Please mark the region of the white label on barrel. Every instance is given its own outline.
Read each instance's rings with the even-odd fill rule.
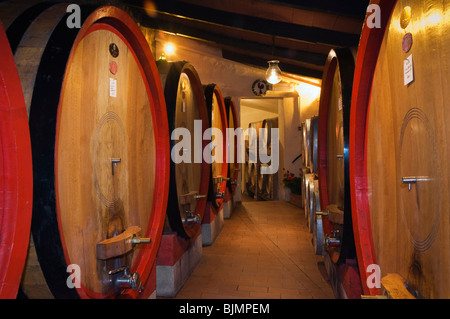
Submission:
[[[413,62],[412,57],[412,53],[411,55],[407,57],[404,61],[404,84],[405,86],[411,83],[414,79]]]
[[[109,96],[112,97],[117,97],[117,80],[112,78],[110,78],[109,92]]]

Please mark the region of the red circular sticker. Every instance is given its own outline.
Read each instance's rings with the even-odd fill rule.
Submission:
[[[406,54],[411,49],[412,43],[412,34],[410,33],[406,33],[403,38],[402,43],[402,49]]]
[[[118,71],[118,66],[116,62],[112,61],[111,63],[110,61],[109,67],[110,71],[114,76]]]

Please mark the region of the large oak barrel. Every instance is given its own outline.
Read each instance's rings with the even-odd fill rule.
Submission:
[[[305,186],[306,196],[305,194],[306,204],[304,209],[305,211],[305,216],[308,228],[311,233],[313,232],[312,224],[311,221],[313,214],[315,206],[315,197],[317,184],[316,181],[316,175],[311,173],[306,175],[306,181]]]
[[[238,181],[240,169],[240,165],[238,161],[238,147],[240,147],[239,143],[242,141],[238,141],[238,136],[234,134],[233,143],[231,140],[231,134],[228,137],[228,155],[227,159],[228,163],[228,174],[227,187],[231,195],[234,196],[236,188]],[[233,98],[228,96],[224,99],[227,117],[228,128],[234,131],[239,128],[239,117],[237,111],[235,102]],[[226,131],[230,133],[232,132]]]
[[[258,121],[249,123],[248,127],[249,131],[249,152],[248,161],[246,162],[247,170],[246,188],[248,196],[258,199],[258,178],[260,174],[260,165],[258,150],[259,137],[260,129],[262,126],[262,121]]]
[[[314,187],[310,194],[311,210],[308,221],[309,231],[315,235],[314,229],[315,225],[315,222],[316,212],[319,212],[321,210],[320,201],[320,197],[319,182],[317,178],[313,180]],[[317,235],[317,230],[316,233]]]
[[[148,44],[133,19],[117,7],[81,5],[81,28],[68,28],[67,4],[56,4],[36,15],[28,28],[10,29],[13,25],[20,26],[19,20],[27,21],[29,17],[20,15],[11,25],[7,33],[21,38],[15,54],[25,96],[29,96],[29,122],[32,148],[34,184],[32,230],[37,256],[48,287],[56,298],[106,298],[117,297],[147,298],[154,290],[149,280],[161,238],[167,202],[169,179],[169,140],[166,109],[160,78]],[[149,244],[133,247],[130,239],[135,236],[152,239]]]
[[[31,148],[27,114],[22,90],[19,77],[8,40],[0,22],[0,51],[2,55],[0,63],[0,186],[0,299],[11,299],[16,298],[27,254],[31,222],[33,190]]]
[[[449,258],[450,174],[448,165],[450,136],[449,124],[450,118],[448,103],[450,99],[450,67],[447,56],[450,49],[450,26],[448,19],[450,8],[447,1],[389,1],[373,1],[379,7],[380,19],[379,28],[370,28],[372,20],[364,24],[356,62],[350,121],[350,174],[353,221],[358,260],[363,287],[365,294],[378,294],[379,290],[374,283],[374,265],[378,265],[382,278],[390,273],[396,273],[403,277],[411,293],[417,297],[430,298],[450,298]]]
[[[310,129],[311,119],[306,119],[302,124],[301,126],[302,130],[302,140],[301,138],[302,146],[302,162],[304,167],[309,168],[310,168]]]
[[[318,144],[318,172],[320,192],[320,205],[323,211],[329,211],[329,216],[322,218],[325,238],[329,239],[334,243],[327,248],[333,262],[338,263],[345,263],[345,259],[355,259],[350,197],[348,146],[350,110],[354,68],[354,57],[351,49],[344,48],[330,51],[326,63],[323,76],[319,109]]]
[[[307,213],[306,208],[309,196],[307,193],[308,186],[309,180],[309,176],[308,176],[310,173],[308,168],[303,168],[302,171],[302,176],[301,174],[302,182],[301,187],[302,187],[301,191],[302,199],[302,208],[304,208],[305,219],[307,217]]]
[[[258,198],[266,200],[272,200],[277,198],[278,182],[278,173],[270,174],[262,174],[260,169],[260,173],[258,177]],[[278,129],[278,117],[274,118],[264,119],[261,126],[262,130],[259,139],[259,152],[266,154],[270,157],[272,153],[272,129]],[[273,164],[269,161],[268,163],[261,163],[261,167],[267,167]],[[276,142],[279,143],[278,139]],[[261,156],[258,157],[261,159]]]
[[[223,203],[227,181],[228,168],[226,156],[227,154],[227,136],[226,131],[227,125],[227,119],[224,99],[220,90],[216,84],[204,85],[204,91],[209,120],[209,124],[208,128],[212,129],[211,134],[211,142],[208,144],[207,149],[204,153],[210,154],[211,169],[209,181],[209,187],[207,201],[211,203],[213,210],[217,213],[221,210]],[[223,136],[221,141],[219,137],[220,133]],[[216,135],[214,131],[218,132]]]
[[[314,116],[310,119],[309,148],[309,152],[308,150],[310,164],[309,162],[309,165],[310,171],[315,174],[319,173],[318,172],[318,136],[319,118],[318,116]]]
[[[200,224],[204,214],[209,183],[210,165],[203,158],[203,150],[209,142],[203,139],[203,134],[209,123],[204,92],[199,76],[193,65],[187,62],[168,62],[160,59],[157,63],[160,76],[163,84],[171,139],[170,184],[166,218],[168,223],[168,231],[175,231],[180,236],[187,239],[194,238],[201,230]],[[179,133],[184,135],[177,135],[180,129],[184,131]]]

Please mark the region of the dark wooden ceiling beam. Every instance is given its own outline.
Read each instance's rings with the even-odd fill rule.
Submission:
[[[186,3],[174,0],[159,0],[155,1],[158,12],[170,14],[189,20],[197,20],[235,28],[245,30],[271,35],[277,37],[289,38],[312,43],[321,43],[336,47],[348,47],[357,46],[359,39],[359,35],[352,34],[328,30],[315,27],[311,27],[260,18],[247,15],[233,13]]]
[[[247,0],[223,0],[217,1],[211,0],[207,1],[203,0],[178,0],[187,3],[202,6],[223,11],[246,15],[251,12],[252,16],[260,18],[301,25],[355,34],[360,34],[364,18],[364,11],[360,16],[354,17],[349,17],[345,16],[341,13],[319,11],[313,8],[313,12],[309,9],[300,8],[281,2],[274,3],[269,1]],[[365,0],[358,0],[357,6]],[[311,5],[318,1],[310,1]]]
[[[321,0],[317,1],[307,0],[256,0],[254,1],[269,3],[281,6],[285,6],[307,10],[312,12],[316,12],[336,14],[351,18],[364,19],[367,7],[369,4],[369,0]]]
[[[206,31],[209,28],[197,28],[189,24],[182,24],[177,18],[171,17],[165,17],[150,18],[143,16],[141,20],[142,25],[150,28],[157,29],[176,34],[180,34],[194,38],[206,40],[207,41],[216,43],[219,47],[228,49],[235,48],[241,51],[245,51],[250,55],[262,55],[276,57],[279,59],[297,60],[301,63],[306,63],[318,66],[323,66],[325,63],[327,54],[315,53],[287,48],[274,46],[269,46],[265,45],[245,39],[238,39],[217,33]]]

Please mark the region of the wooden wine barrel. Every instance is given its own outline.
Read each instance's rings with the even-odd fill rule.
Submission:
[[[272,200],[277,197],[278,183],[278,174],[264,174],[260,173],[258,179],[258,194],[259,198],[266,200]],[[272,129],[278,128],[278,117],[272,118],[263,120],[261,125],[262,131],[260,138],[262,141],[262,148],[260,151],[269,156],[271,156],[272,152],[272,144],[271,146],[272,138]],[[267,163],[261,163],[261,167],[266,167],[271,165],[270,161]]]
[[[242,185],[244,185],[244,191],[249,195],[247,191],[247,185],[249,178],[250,163],[249,162],[249,138],[247,134],[245,137],[244,144],[245,142],[245,160],[242,167],[243,167],[242,172]]]
[[[0,51],[2,55],[0,62],[0,143],[0,227],[1,231],[0,240],[0,299],[15,299],[19,289],[20,281],[26,258],[30,233],[33,193],[31,149],[27,114],[22,90],[19,77],[9,43],[1,23],[0,24]]]
[[[81,5],[81,29],[67,27],[67,4],[55,4],[37,16],[26,30],[8,28],[11,34],[23,33],[15,54],[25,96],[29,96],[29,121],[32,150],[34,183],[32,230],[37,256],[48,287],[56,298],[147,298],[155,287],[147,285],[159,245],[163,228],[168,195],[170,154],[167,118],[163,91],[157,69],[147,42],[132,18],[122,10],[109,6],[101,7]],[[131,236],[151,238],[150,244],[133,247]],[[79,287],[73,288],[68,279],[73,266],[79,266],[79,277],[71,277]],[[19,16],[15,22],[29,17]]]
[[[350,194],[348,148],[349,128],[349,121],[354,68],[354,57],[351,49],[344,48],[330,51],[325,65],[320,98],[319,111],[318,142],[318,170],[320,193],[320,206],[324,211],[330,205],[337,205],[344,215],[344,224],[331,223],[329,216],[323,217],[324,236],[337,239],[340,243],[327,248],[334,262],[343,263],[348,259],[352,259],[356,257],[353,235]]]
[[[7,35],[12,51],[14,52],[21,38],[20,33],[13,32],[15,33],[7,32],[11,25],[12,29],[20,28],[23,30],[29,27],[29,26],[36,17],[38,15],[43,11],[53,5],[51,2],[47,1],[43,2],[39,0],[7,0],[0,3],[1,16],[1,20],[4,29]],[[18,16],[26,13],[27,17],[27,21],[23,20],[21,22],[23,23],[17,23],[21,20],[15,21]],[[14,22],[17,26],[13,26]],[[17,39],[14,35],[18,35]]]
[[[204,85],[204,91],[209,120],[209,124],[208,128],[212,129],[211,141],[207,147],[211,149],[211,157],[209,160],[211,164],[211,168],[209,182],[209,187],[207,201],[211,203],[214,212],[218,213],[222,207],[223,203],[223,199],[227,182],[228,166],[226,162],[227,146],[227,136],[226,131],[227,125],[227,119],[224,99],[220,90],[216,84]],[[218,135],[222,134],[222,141],[214,132],[215,129]]]
[[[310,127],[311,121],[310,119],[306,119],[302,124],[302,160],[304,167],[309,168],[310,168]]]
[[[305,216],[307,224],[308,229],[312,234],[313,230],[313,225],[311,222],[311,216],[313,216],[314,209],[315,205],[315,192],[316,184],[315,182],[316,178],[315,174],[308,174],[308,181],[306,190],[307,194],[306,197],[307,197],[307,201],[305,209]]]
[[[234,196],[239,176],[240,169],[240,165],[238,161],[238,152],[239,142],[235,134],[233,144],[231,144],[231,138],[228,139],[228,149],[229,147],[228,155],[228,176],[227,187],[231,195]],[[236,107],[234,99],[230,97],[225,97],[224,101],[226,110],[228,127],[234,130],[239,128],[239,118]],[[229,145],[233,145],[233,155],[231,155],[230,148],[232,147]]]
[[[171,62],[160,60],[157,64],[164,91],[171,141],[170,180],[166,219],[167,231],[175,231],[180,236],[187,239],[194,238],[201,230],[200,224],[204,214],[209,183],[210,165],[203,158],[203,150],[208,144],[207,140],[203,140],[203,133],[208,127],[208,117],[203,87],[197,72],[193,65],[185,61]],[[176,129],[183,129],[179,134],[186,134],[186,141],[183,135],[179,136]],[[196,151],[198,158],[194,157]],[[198,126],[196,130],[196,120]]]
[[[310,120],[310,132],[309,136],[310,140],[309,145],[309,162],[310,160],[309,166],[312,173],[317,174],[318,172],[318,130],[319,120],[318,116],[313,116]]]
[[[305,217],[308,223],[310,212],[312,208],[312,203],[310,198],[311,194],[311,189],[314,189],[314,184],[313,186],[314,180],[314,174],[310,173],[306,174],[304,174],[303,182],[305,186],[305,201],[304,205]]]
[[[445,1],[415,1],[407,2],[408,8],[400,1],[374,1],[380,8],[380,28],[369,28],[366,22],[363,28],[356,62],[350,121],[350,174],[353,221],[359,268],[365,294],[379,294],[379,289],[371,284],[367,285],[367,279],[374,272],[367,269],[371,265],[378,265],[383,278],[389,273],[397,273],[406,280],[409,291],[417,297],[449,299],[450,295],[450,278],[448,274],[450,267],[449,191],[450,177],[448,164],[450,135],[448,127],[450,116],[448,105],[449,98],[450,68],[447,56],[450,49],[450,26],[448,19],[450,8]]]
[[[310,195],[309,194],[310,198],[311,206],[310,204],[311,209],[308,220],[308,224],[309,232],[314,234],[314,228],[316,225],[316,212],[320,212],[320,197],[319,182],[318,178],[314,178],[313,185],[314,183],[314,188]]]
[[[263,126],[261,121],[256,122],[251,122],[248,127],[253,133],[249,134],[249,152],[248,161],[246,161],[247,169],[246,189],[249,196],[257,199],[257,187],[260,165],[258,153],[259,129]],[[254,137],[250,134],[256,134],[256,137]]]
[[[306,196],[305,198],[306,190],[306,174],[309,174],[310,172],[309,168],[302,168],[301,171],[301,176],[302,180],[301,187],[301,198],[302,196],[301,203],[301,208],[305,208]]]
[[[319,179],[314,179],[314,193],[310,195],[312,198],[312,213],[310,216],[309,226],[309,230],[313,233],[313,237],[312,242],[314,250],[316,255],[322,255],[324,250],[324,238],[323,225],[323,221],[321,213],[320,198]]]

